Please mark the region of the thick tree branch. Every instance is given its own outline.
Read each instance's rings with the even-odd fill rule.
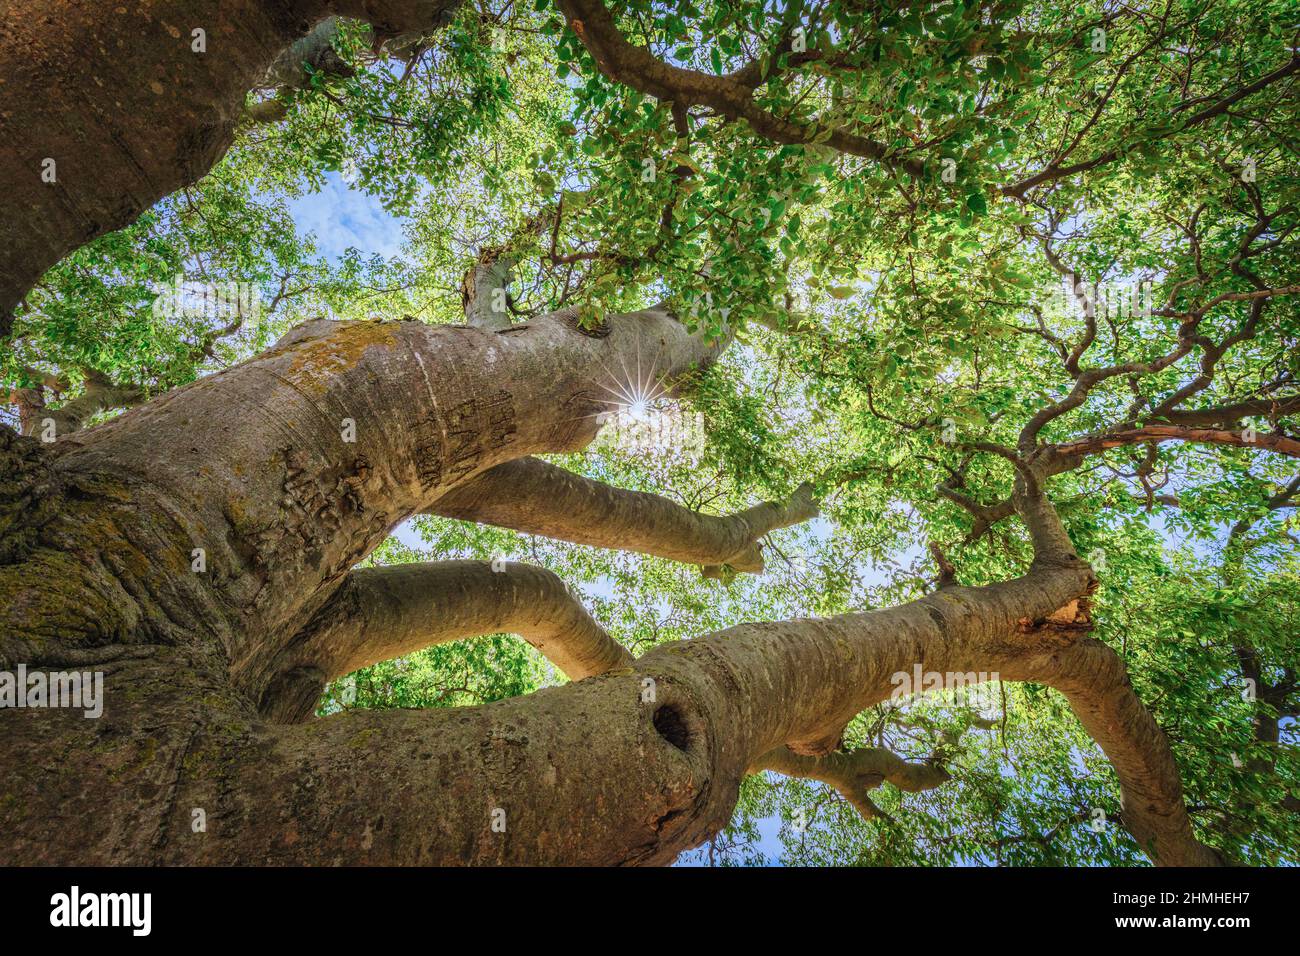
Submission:
[[[675,382],[713,361],[720,346],[703,332],[694,335],[666,311],[653,309],[605,319],[606,333],[597,337],[578,330],[568,312],[538,317],[500,333],[415,322],[307,322],[293,330],[270,350],[223,373],[207,377],[67,439],[58,461],[68,473],[109,469],[148,481],[149,499],[136,504],[143,515],[165,501],[169,511],[168,567],[189,568],[197,549],[210,572],[181,574],[177,586],[140,592],[152,600],[194,602],[159,612],[163,621],[184,613],[225,646],[235,673],[260,681],[284,641],[322,604],[351,568],[385,538],[393,526],[494,466],[532,454],[578,451],[596,436],[599,416],[611,406],[606,394],[609,369],[625,367],[638,354],[652,357],[657,375]],[[86,633],[111,632],[120,609],[107,616],[90,608],[64,625],[70,640],[92,640]],[[232,438],[230,409],[242,409],[238,439]],[[265,687],[240,684],[254,701]]]
[[[1206,428],[1232,431],[1240,429],[1242,419],[1249,417],[1261,417],[1275,419],[1300,412],[1300,396],[1288,396],[1274,399],[1266,398],[1254,399],[1201,409],[1171,409],[1159,417],[1171,424],[1196,428]]]
[[[807,521],[819,513],[809,485],[802,485],[786,502],[767,502],[728,516],[713,516],[695,512],[658,495],[615,488],[531,457],[505,463],[448,492],[429,507],[429,513],[488,524],[579,544],[637,552],[703,566],[728,566],[735,571],[758,572],[764,568],[759,539],[774,530]]]
[[[957,584],[955,567],[947,557],[940,545],[932,541],[928,543],[928,548],[939,572],[937,583],[938,588],[950,587]]]
[[[885,748],[865,747],[848,752],[834,752],[821,756],[800,755],[785,747],[780,747],[762,756],[749,771],[755,773],[768,770],[788,776],[817,780],[835,788],[866,820],[885,816],[866,794],[886,782],[906,792],[920,792],[938,787],[950,780],[952,776],[934,761],[908,762]]]
[[[265,75],[259,82],[260,87],[281,90],[307,87],[312,73],[317,72],[331,76],[346,77],[352,76],[354,71],[338,54],[333,44],[339,34],[340,22],[338,17],[330,16],[320,21],[306,34],[283,49],[270,66]]]
[[[88,10],[57,3],[38,16],[21,3],[0,7],[0,74],[7,78],[4,113],[0,113],[0,140],[15,147],[0,152],[0,177],[14,206],[30,214],[0,219],[0,335],[9,335],[14,310],[32,284],[64,255],[95,237],[127,225],[159,199],[205,174],[227,150],[243,115],[246,93],[260,84],[285,49],[330,15],[366,19],[378,44],[404,34],[434,31],[446,23],[458,0],[288,0],[270,5],[252,0],[161,0],[137,7],[96,6]],[[113,50],[111,77],[105,80],[103,59],[86,51]],[[202,29],[206,52],[196,50],[198,29]]]
[[[498,331],[509,328],[512,324],[507,298],[507,293],[512,277],[514,261],[508,254],[493,258],[481,258],[466,272],[462,288],[463,309],[468,325],[490,331]]]
[[[430,646],[493,633],[516,633],[533,645],[573,681],[632,664],[633,657],[595,621],[557,575],[541,567],[511,562],[450,561],[361,569],[351,572],[328,602],[290,643],[277,663],[279,678],[273,681],[260,706],[261,713],[279,722],[295,722],[309,718],[325,682],[369,665],[409,654]]]
[[[39,385],[33,387],[11,389],[8,397],[10,403],[18,409],[18,426],[19,434],[29,436],[37,434],[45,415],[46,401],[43,387]]]

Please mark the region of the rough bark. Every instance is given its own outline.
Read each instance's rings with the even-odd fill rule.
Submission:
[[[611,320],[609,334],[599,338],[579,333],[569,312],[546,316],[503,333],[408,322],[306,323],[262,355],[131,410],[102,426],[70,435],[54,444],[54,467],[67,496],[117,495],[125,520],[154,524],[131,532],[141,550],[148,534],[150,562],[164,562],[168,583],[150,587],[138,580],[162,569],[102,569],[139,590],[150,632],[136,639],[180,640],[179,633],[198,628],[221,642],[241,690],[261,698],[277,648],[265,646],[260,635],[297,628],[326,601],[352,566],[381,541],[394,525],[486,469],[529,453],[573,451],[590,442],[608,405],[599,384],[607,369],[636,354],[655,354],[667,376],[686,374],[713,359],[717,346],[692,335],[664,310],[649,310]],[[91,606],[71,597],[46,611],[69,641],[85,645],[121,639],[141,624],[130,605]],[[0,588],[0,601],[57,601],[37,578],[10,593]],[[67,554],[39,549],[30,560],[101,568],[103,557],[77,562]],[[202,549],[206,572],[190,573],[195,549]],[[10,639],[23,641],[24,627]]]
[[[513,324],[508,306],[507,293],[512,276],[513,261],[508,255],[493,260],[477,262],[465,276],[462,291],[464,313],[468,324],[489,331],[497,331],[508,328]]]

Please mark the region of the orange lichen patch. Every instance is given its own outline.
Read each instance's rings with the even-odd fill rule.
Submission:
[[[371,347],[390,347],[396,343],[395,327],[392,323],[372,322],[360,322],[339,327],[327,336],[305,341],[294,346],[291,351],[292,361],[286,376],[296,387],[319,394],[326,391],[332,378],[352,368],[360,362],[366,350]]]

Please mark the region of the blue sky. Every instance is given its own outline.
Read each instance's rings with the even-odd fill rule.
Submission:
[[[289,200],[289,210],[300,232],[315,235],[321,253],[335,262],[348,247],[354,247],[365,255],[379,254],[387,258],[400,255],[403,243],[402,221],[386,211],[378,200],[348,186],[338,173],[328,172],[323,190]]]

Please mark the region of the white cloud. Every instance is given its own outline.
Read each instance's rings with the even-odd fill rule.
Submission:
[[[365,256],[378,253],[386,258],[402,255],[404,243],[402,221],[385,210],[379,200],[349,187],[337,173],[329,172],[323,190],[288,201],[289,210],[300,232],[314,234],[321,253],[333,261],[339,259],[348,247],[354,247]]]

